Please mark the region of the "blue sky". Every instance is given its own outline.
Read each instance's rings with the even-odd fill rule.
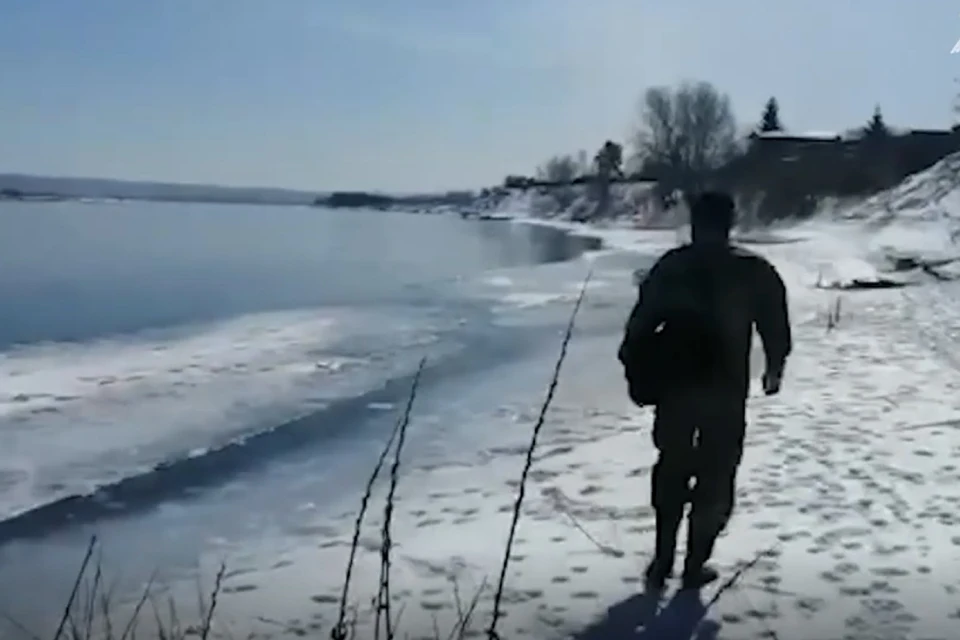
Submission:
[[[638,99],[645,87],[690,79],[710,81],[730,95],[741,125],[757,119],[768,96],[777,95],[785,125],[794,130],[841,130],[865,121],[879,102],[890,124],[918,127],[948,126],[960,75],[960,56],[948,53],[960,36],[960,3],[935,0],[423,0],[0,0],[0,171],[315,189],[382,189],[406,191],[485,186],[510,173],[527,173],[552,154],[597,148],[605,138],[627,140],[636,123]]]

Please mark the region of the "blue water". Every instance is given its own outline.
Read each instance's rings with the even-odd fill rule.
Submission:
[[[30,204],[0,203],[0,294],[6,305],[0,324],[0,348],[40,341],[82,340],[258,312],[345,305],[360,306],[440,302],[443,284],[490,269],[564,260],[580,252],[587,242],[545,228],[490,221],[464,221],[455,216],[420,216],[359,210],[343,212],[316,208],[131,203],[125,204]]]

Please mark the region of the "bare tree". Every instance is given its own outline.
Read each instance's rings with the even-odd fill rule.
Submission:
[[[634,152],[643,169],[657,177],[662,193],[668,193],[678,189],[689,194],[703,187],[711,172],[733,157],[736,151],[736,124],[728,96],[719,92],[708,82],[684,83],[673,89],[669,87],[651,87],[645,92],[641,106],[640,125],[633,140]]]
[[[551,158],[544,164],[538,168],[536,174],[538,179],[560,185],[551,188],[534,208],[542,213],[555,213],[564,211],[573,204],[577,197],[577,191],[569,184],[582,174],[582,168],[577,158],[570,155],[559,155]]]
[[[564,182],[569,183],[581,173],[581,166],[575,157],[568,155],[560,155],[551,158],[543,165],[537,169],[537,177],[541,180],[553,182]]]
[[[580,149],[576,156],[576,162],[578,166],[578,175],[583,176],[587,175],[591,172],[592,166],[588,154],[586,150]]]
[[[608,139],[594,157],[594,164],[598,175],[610,177],[614,175],[622,176],[623,150],[621,145]]]

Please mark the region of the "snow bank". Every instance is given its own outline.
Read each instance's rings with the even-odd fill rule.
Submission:
[[[597,206],[597,201],[589,185],[573,185],[560,188],[535,188],[523,191],[515,190],[496,190],[479,198],[474,208],[485,215],[496,214],[528,218],[541,218],[567,221],[582,220],[592,216]],[[601,218],[606,219],[629,220],[635,227],[650,228],[674,228],[686,217],[681,209],[663,210],[658,204],[653,192],[653,183],[611,184],[609,208]]]
[[[928,169],[911,176],[895,187],[877,194],[859,203],[837,209],[833,215],[838,219],[864,222],[872,237],[870,243],[872,250],[896,257],[921,257],[928,260],[960,257],[960,194],[960,152],[946,157]]]
[[[812,220],[790,227],[787,235],[795,239],[816,236],[819,241],[804,248],[811,254],[805,264],[816,266],[816,281],[821,287],[838,289],[882,283],[912,285],[937,280],[950,279],[959,275],[960,242],[960,153],[947,157],[932,167],[909,177],[900,184],[866,199],[829,199],[823,202],[818,213]]]
[[[884,222],[895,216],[899,220],[931,221],[960,218],[960,212],[957,208],[960,185],[960,152],[946,157],[931,167],[908,177],[899,185],[870,197],[859,204],[838,212],[841,218],[858,219],[874,222]]]

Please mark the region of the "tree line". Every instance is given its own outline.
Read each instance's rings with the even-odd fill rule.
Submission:
[[[700,81],[648,88],[642,96],[637,124],[625,147],[608,139],[591,158],[585,151],[554,156],[536,169],[535,177],[508,176],[504,183],[506,187],[529,186],[545,183],[596,183],[596,198],[609,198],[607,186],[619,177],[628,176],[656,181],[659,194],[666,202],[674,193],[691,194],[705,187],[720,168],[743,156],[754,138],[788,130],[781,120],[779,102],[772,96],[764,106],[758,121],[744,130],[738,127],[729,96],[708,82]],[[848,132],[868,141],[877,141],[890,137],[890,132],[877,105],[871,118],[862,126]]]

